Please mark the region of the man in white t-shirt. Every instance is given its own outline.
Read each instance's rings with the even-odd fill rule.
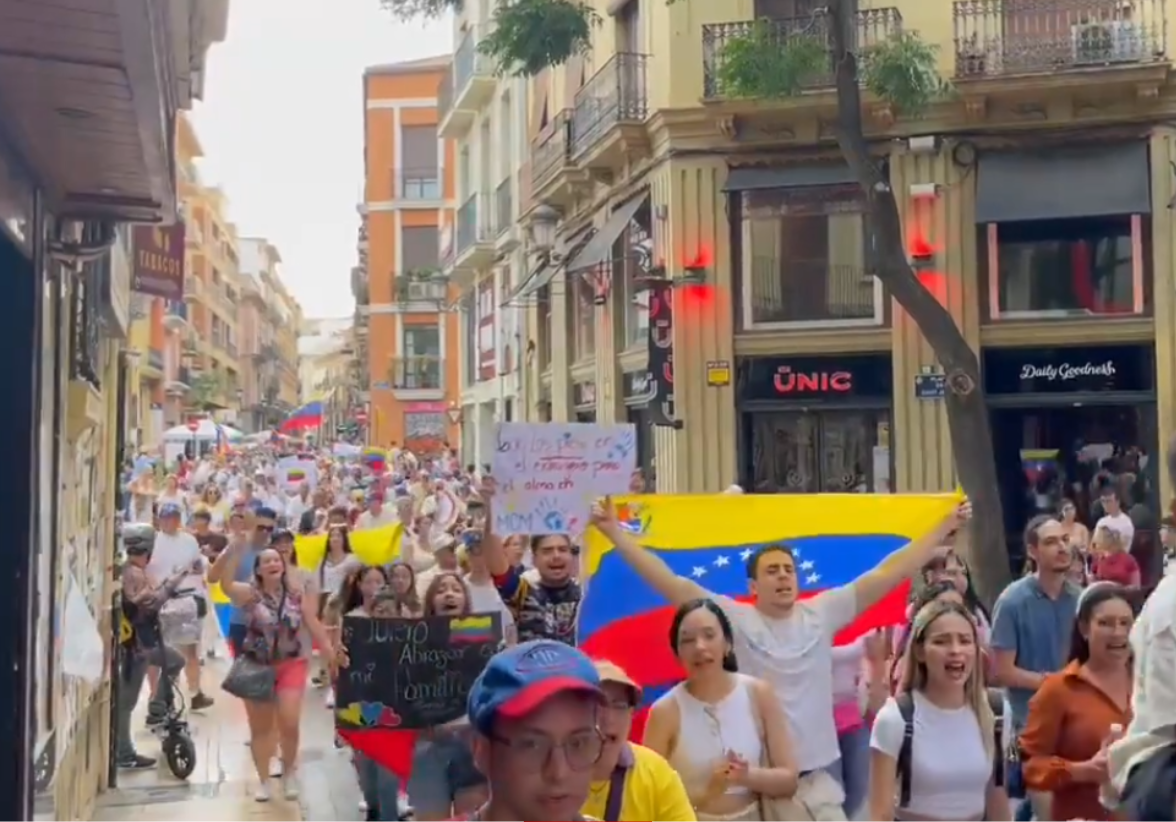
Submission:
[[[1095,523],[1095,532],[1104,527],[1119,534],[1125,550],[1130,550],[1135,532],[1135,527],[1130,517],[1122,509],[1119,497],[1113,486],[1107,486],[1102,489],[1100,500],[1105,514]]]
[[[700,598],[714,599],[729,616],[735,635],[735,652],[741,671],[766,680],[774,690],[789,721],[796,765],[801,773],[824,772],[840,782],[840,753],[833,713],[832,651],[835,634],[904,581],[916,575],[949,533],[959,529],[970,515],[970,505],[962,505],[930,533],[905,545],[852,583],[800,601],[797,564],[787,544],[766,545],[751,553],[747,560],[749,587],[756,601],[750,605],[708,591],[691,578],[677,576],[658,555],[645,549],[620,526],[610,505],[594,509],[593,521],[637,574],[675,606]],[[812,790],[828,793],[815,783]]]
[[[151,557],[146,567],[149,577],[156,581],[161,581],[184,569],[191,569],[191,573],[183,579],[177,589],[195,591],[198,626],[202,626],[208,607],[208,593],[205,578],[206,561],[195,536],[180,529],[181,513],[180,507],[172,502],[161,506],[158,513],[158,528]],[[177,649],[184,655],[186,677],[193,696],[189,705],[193,711],[207,709],[214,701],[202,692],[199,650],[199,630],[194,644],[177,644]]]
[[[478,531],[470,530],[462,534],[458,551],[458,564],[465,569],[465,580],[471,596],[471,613],[501,613],[503,634],[509,644],[514,644],[517,638],[514,619],[510,610],[503,601],[486,565],[482,550],[482,534]]]
[[[383,493],[378,490],[372,490],[367,497],[367,509],[359,515],[356,524],[356,530],[364,530],[389,526],[396,524],[399,520],[396,510],[385,506]]]

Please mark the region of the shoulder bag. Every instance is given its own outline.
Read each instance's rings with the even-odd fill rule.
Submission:
[[[225,679],[222,684],[222,690],[241,699],[256,702],[272,702],[276,700],[276,673],[272,665],[261,662],[246,654],[241,654],[235,658]],[[277,655],[278,635],[284,613],[287,596],[287,589],[283,585],[281,602],[277,614],[275,635],[270,652],[270,664]]]

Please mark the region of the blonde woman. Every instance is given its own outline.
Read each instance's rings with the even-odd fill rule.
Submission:
[[[981,646],[975,620],[962,605],[949,601],[933,601],[921,608],[914,618],[903,679],[904,693],[888,700],[876,716],[871,739],[869,819],[930,820],[1010,820],[1008,797],[1003,787],[1003,759],[998,725],[983,682]]]

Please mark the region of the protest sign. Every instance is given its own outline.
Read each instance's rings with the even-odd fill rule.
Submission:
[[[317,486],[318,474],[318,465],[313,457],[308,458],[301,456],[290,456],[279,459],[276,466],[277,480],[282,489],[289,493],[295,491],[305,482],[312,491]]]
[[[336,726],[342,730],[361,731],[371,729],[428,729],[465,717],[468,693],[473,683],[502,643],[501,617],[498,613],[455,617],[437,617],[417,619],[377,619],[362,617],[345,617],[342,632],[342,643],[348,652],[349,664],[338,676],[336,696]]]
[[[495,532],[503,534],[580,534],[586,528],[593,500],[607,495],[627,493],[631,476],[636,467],[636,433],[632,424],[548,423],[503,423],[498,425],[492,467],[499,490],[493,508]]]

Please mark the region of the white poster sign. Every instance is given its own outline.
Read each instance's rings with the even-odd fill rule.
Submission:
[[[495,532],[502,534],[581,534],[587,526],[592,503],[601,496],[627,494],[631,476],[636,467],[637,447],[634,425],[628,424],[547,423],[501,423],[497,427],[492,469],[498,484],[498,493],[493,508]]]
[[[305,481],[313,492],[318,479],[318,465],[313,459],[306,459],[295,456],[289,456],[278,460],[276,478],[279,486],[289,493],[297,490]]]

